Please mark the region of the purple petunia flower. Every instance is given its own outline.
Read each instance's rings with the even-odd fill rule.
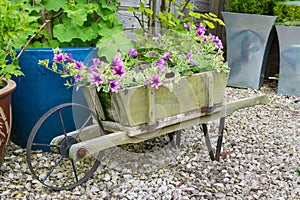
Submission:
[[[159,77],[160,76],[152,76],[150,79],[151,83],[151,87],[155,87],[157,90],[159,86],[163,84],[162,83]]]
[[[55,54],[53,60],[55,62],[60,63],[64,61],[65,61],[65,59],[63,53],[58,53],[60,54]]]
[[[79,73],[74,76],[73,77],[76,82],[81,80],[83,77],[83,75],[82,77]]]
[[[188,53],[186,56],[187,59],[190,59],[194,56],[193,55],[192,53]]]
[[[129,50],[129,54],[128,55],[132,57],[134,57],[138,56],[138,52],[133,48],[130,48]]]
[[[65,56],[65,61],[68,62],[73,62],[72,54],[69,54]]]
[[[160,72],[164,72],[165,70],[165,68],[164,63],[165,63],[164,59],[160,58],[157,62],[156,65],[157,63],[158,69]]]
[[[79,61],[75,61],[74,66],[75,69],[80,69],[78,70],[82,69],[83,65],[83,62]]]
[[[204,35],[206,31],[206,30],[205,26],[201,23],[200,23],[199,27],[196,31],[198,36],[203,37],[201,36],[205,36]]]
[[[165,52],[163,56],[161,58],[167,61],[171,60],[170,59],[170,52]]]
[[[190,30],[190,22],[185,23],[183,24],[184,28],[188,30],[189,32]]]
[[[221,40],[216,36],[215,36],[210,33],[209,36],[212,42],[214,42],[216,46],[220,49],[223,49],[223,45]]]
[[[123,62],[118,56],[114,56],[112,64],[112,66],[123,66]]]
[[[145,80],[143,84],[144,89],[148,84],[150,82],[147,80]]]
[[[158,54],[155,52],[148,52],[148,56],[151,57],[158,57]]]
[[[120,82],[117,80],[114,79],[110,81],[109,84],[109,85],[111,92],[116,92],[114,93],[118,92],[118,90],[121,86]]]
[[[98,67],[101,63],[100,59],[98,58],[93,58],[92,61],[93,61],[93,65],[96,67]]]
[[[125,74],[126,72],[123,68],[122,66],[116,66],[118,67],[114,67],[113,70],[113,72],[114,70],[113,75],[117,75],[122,78]]]
[[[187,64],[194,66],[198,66],[198,65],[195,61],[191,61]]]
[[[103,80],[101,73],[93,72],[91,75],[90,80],[92,85],[93,84],[95,84],[98,88],[99,84],[100,84],[104,82],[104,78]]]

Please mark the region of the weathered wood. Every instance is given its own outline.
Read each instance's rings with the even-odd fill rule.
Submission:
[[[82,87],[84,95],[85,95],[88,105],[88,106],[93,112],[97,114],[100,120],[105,120],[105,115],[101,104],[96,90],[94,87]]]
[[[77,156],[77,151],[82,148],[87,150],[86,156],[89,156],[111,147],[124,144],[133,143],[137,143],[168,133],[183,129],[188,128],[197,124],[201,124],[205,123],[222,118],[231,114],[239,109],[260,104],[266,104],[268,101],[268,96],[264,95],[257,96],[246,98],[231,102],[224,106],[221,111],[216,112],[210,115],[206,115],[201,117],[197,117],[190,119],[183,119],[183,121],[170,125],[159,128],[152,132],[143,133],[142,129],[139,134],[134,137],[129,137],[128,132],[122,131],[116,132],[103,136],[98,137],[75,144],[70,148],[70,157],[75,160],[79,159]]]
[[[160,86],[159,89],[155,90],[153,102],[153,108],[149,109],[147,94],[147,89],[140,86],[122,89],[117,93],[112,93],[112,109],[110,118],[115,120],[123,125],[132,126],[148,123],[154,124],[157,120],[182,113],[188,112],[194,110],[200,109],[203,107],[211,105],[217,105],[222,104],[224,97],[228,74],[221,73],[215,72],[205,72],[182,78],[178,83],[173,85],[173,91],[170,91],[166,86]],[[206,80],[206,74],[213,73],[211,88],[209,90]],[[212,98],[209,104],[208,98]],[[149,116],[151,116],[151,120],[149,122]],[[149,111],[154,114],[150,115]],[[210,92],[210,97],[208,96]]]

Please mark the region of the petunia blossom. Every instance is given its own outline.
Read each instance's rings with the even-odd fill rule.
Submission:
[[[112,66],[123,66],[123,62],[118,56],[114,56],[112,63]]]
[[[92,61],[93,61],[93,65],[96,67],[98,67],[101,63],[100,59],[98,58],[93,58]]]
[[[159,86],[163,84],[162,83],[159,76],[152,76],[150,79],[151,83],[151,87],[155,87],[157,90]]]
[[[65,59],[63,53],[58,53],[60,54],[55,54],[53,60],[53,61],[57,63],[61,63],[61,62],[65,61]]]
[[[198,64],[194,61],[190,61],[188,64],[192,66],[198,66]]]
[[[190,31],[190,22],[185,23],[183,24],[185,29],[188,29],[186,30]]]
[[[113,75],[117,75],[122,78],[126,73],[126,72],[123,68],[122,66],[116,66],[118,67],[114,67],[113,70],[113,72],[114,70]]]
[[[157,64],[158,68],[158,69],[160,72],[164,72],[165,71],[165,67],[164,62],[165,64],[164,58],[163,60],[162,58],[158,60],[156,64]]]
[[[83,77],[83,75],[82,77],[79,73],[74,76],[73,77],[76,82],[81,80]]]
[[[117,80],[114,79],[109,82],[109,87],[111,92],[116,92],[114,93],[118,92],[118,90],[121,86],[120,82]]]
[[[75,69],[82,69],[83,65],[83,62],[79,61],[75,61],[74,66]]]
[[[165,52],[163,56],[161,58],[167,61],[171,60],[170,59],[170,52]]]
[[[66,62],[73,62],[72,54],[67,54],[64,58]]]
[[[98,87],[102,82],[103,84],[104,80],[101,73],[93,72],[91,75],[90,79],[91,83],[92,84],[94,84]]]
[[[201,36],[205,36],[204,35],[206,31],[206,30],[205,26],[201,23],[200,23],[199,27],[196,31],[198,36],[203,37]]]
[[[188,53],[186,56],[187,59],[190,59],[194,56],[193,55],[192,53]]]
[[[218,37],[213,35],[211,33],[209,34],[209,38],[210,38],[212,42],[214,42],[216,46],[220,49],[223,49],[224,48],[222,42]]]
[[[138,56],[138,54],[137,50],[133,49],[135,48],[130,48],[129,50],[129,54],[128,55],[132,57],[134,57]]]

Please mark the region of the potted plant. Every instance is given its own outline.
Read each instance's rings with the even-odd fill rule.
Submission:
[[[19,37],[25,35],[27,36],[34,33],[34,28],[29,26],[34,19],[28,15],[28,13],[21,11],[22,4],[14,3],[10,1],[6,0],[1,0],[0,5],[0,72],[0,166],[1,166],[3,157],[4,157],[6,144],[7,144],[10,137],[12,121],[12,116],[11,95],[16,88],[16,83],[12,79],[13,76],[17,77],[24,75],[20,67],[18,62],[19,54],[13,49],[17,42]]]
[[[292,95],[300,97],[300,88],[299,90],[300,76],[299,64],[300,52],[300,44],[299,40],[300,28],[300,3],[295,1],[283,1],[274,6],[274,13],[277,17],[276,25],[276,29],[278,36],[280,55],[279,79],[278,86],[278,93],[285,95]]]
[[[15,143],[25,148],[27,139],[35,123],[40,117],[44,113],[51,108],[59,104],[66,102],[72,102],[73,90],[64,87],[62,84],[65,80],[56,74],[38,65],[38,60],[45,58],[51,59],[53,56],[52,48],[61,47],[67,52],[72,54],[73,58],[77,60],[84,61],[85,57],[98,45],[112,35],[122,31],[122,25],[117,19],[115,15],[118,10],[119,3],[115,0],[109,1],[104,0],[80,1],[55,0],[51,1],[45,0],[38,1],[28,0],[16,0],[23,3],[22,10],[29,12],[31,17],[35,17],[35,23],[41,25],[47,22],[45,28],[38,36],[34,38],[29,46],[19,59],[19,63],[22,68],[25,75],[24,77],[13,78],[19,86],[16,90],[12,97],[14,109],[13,111],[14,121],[11,138]],[[20,38],[23,41],[27,39],[27,35]],[[75,94],[84,97],[80,91]],[[45,126],[45,136],[47,128]],[[22,46],[14,46],[18,48]],[[48,83],[52,83],[50,87]]]
[[[272,41],[273,36],[269,38],[270,33],[276,18],[273,13],[273,8],[278,0],[248,0],[244,1],[234,0],[229,0],[226,9],[228,12],[222,12],[226,26],[227,50],[227,60],[231,69],[231,71],[228,82],[228,86],[259,89],[263,82],[266,67],[267,59]]]

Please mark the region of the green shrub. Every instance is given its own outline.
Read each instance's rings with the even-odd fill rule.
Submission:
[[[282,1],[281,3],[277,3],[277,4],[274,8],[274,15],[278,16],[277,17],[277,23],[287,25],[300,25],[300,3],[296,4],[296,2],[294,1]]]
[[[245,13],[250,14],[270,15],[274,15],[273,12],[274,12],[274,8],[279,0],[242,0],[244,1],[238,0],[229,0],[229,2],[227,6],[227,10],[231,12]]]

